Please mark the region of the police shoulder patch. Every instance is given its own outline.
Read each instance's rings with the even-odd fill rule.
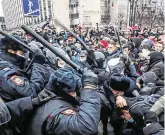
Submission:
[[[10,77],[10,79],[15,85],[22,86],[24,85],[24,81],[20,76],[14,75]]]
[[[69,109],[62,111],[61,114],[66,115],[72,115],[76,114],[76,111],[72,109]]]

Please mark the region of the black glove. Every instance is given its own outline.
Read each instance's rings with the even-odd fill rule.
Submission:
[[[157,118],[157,114],[154,112],[150,111],[146,113],[144,117],[145,119],[145,124],[153,123],[158,121]]]
[[[127,67],[128,66],[132,63],[132,62],[131,58],[128,57],[128,58],[125,63]]]
[[[43,53],[38,50],[36,50],[33,58],[34,58],[34,63],[36,63],[41,64],[41,65],[46,63],[46,59]]]
[[[128,58],[125,56],[121,55],[120,58],[120,62],[121,60],[124,64],[126,62]]]
[[[94,68],[93,70],[94,72],[98,77],[98,85],[102,85],[104,82],[104,81],[108,79],[110,75],[109,72],[105,71],[107,70]]]
[[[91,87],[91,85],[95,87],[97,87],[98,83],[98,76],[90,70],[86,70],[86,72],[85,70],[83,74],[82,81],[83,87],[88,86],[90,85]]]
[[[129,66],[132,62],[132,60],[127,56],[122,56],[124,55],[120,56],[120,61],[124,61],[122,62],[127,66]]]
[[[36,98],[32,99],[33,108],[34,107],[36,107],[41,105],[45,103],[55,97],[55,94],[45,89],[44,90],[40,92]]]

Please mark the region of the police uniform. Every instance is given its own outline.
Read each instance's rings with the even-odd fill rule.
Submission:
[[[92,135],[96,133],[97,133],[98,126],[100,118],[100,99],[98,94],[96,90],[91,90],[87,89],[81,91],[81,99],[80,106],[76,108],[74,107],[69,103],[57,98],[46,103],[46,104],[39,108],[37,110],[33,116],[27,127],[26,135],[56,135]]]
[[[7,109],[1,108],[5,110],[3,110],[6,114],[7,115],[3,115],[2,110],[1,112],[2,114],[0,122],[0,134],[3,135],[14,135],[16,132],[16,125],[22,125],[19,123],[23,122],[23,120],[25,117],[25,115],[33,110],[32,100],[31,97],[24,97],[26,98],[22,98],[11,102],[6,103],[6,105]],[[1,100],[0,102],[2,102]]]
[[[15,100],[10,102],[4,103],[4,102],[0,97],[0,131],[0,135],[17,135],[23,132],[26,125],[26,123],[25,123],[28,117],[29,115],[30,117],[31,112],[39,106],[45,103],[51,99],[55,96],[52,92],[44,90],[43,91],[39,93],[37,97],[32,99],[31,97],[26,97]]]
[[[38,93],[42,90],[46,84],[49,78],[49,74],[45,66],[44,66],[40,64],[34,63],[32,69],[31,74],[29,78],[26,77],[24,73],[20,73],[19,68],[8,62],[4,61],[0,61],[0,95],[5,102],[7,102],[23,97],[27,97],[29,96],[36,97]]]

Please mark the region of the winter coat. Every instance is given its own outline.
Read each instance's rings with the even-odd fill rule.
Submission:
[[[88,135],[92,135],[98,132],[97,131],[97,130],[100,118],[100,109],[101,109],[99,96],[96,90],[82,90],[80,96],[81,94],[81,99],[80,106],[76,107],[67,102],[63,99],[58,97],[52,100],[51,100],[39,108],[35,112],[30,120],[28,127],[27,125],[27,131],[24,133],[27,135],[56,135],[54,134],[61,135],[84,135],[84,134]]]
[[[164,128],[157,122],[155,123],[151,123],[150,125],[143,128],[143,131],[145,135],[164,135]]]
[[[47,70],[47,68],[43,65],[36,63],[33,64],[31,73],[27,78],[27,75],[23,73],[21,73],[19,68],[13,68],[14,67],[16,67],[12,64],[11,63],[4,61],[0,61],[0,95],[2,99],[6,102],[11,102],[9,101],[15,100],[19,98],[33,96],[31,97],[36,97],[39,92],[44,89],[45,86],[48,81],[50,74]],[[14,66],[12,68],[12,65]]]
[[[32,101],[31,97],[25,97],[27,98],[22,98],[6,103],[6,105],[9,111],[11,116],[11,120],[7,123],[3,125],[0,125],[0,135],[14,135],[18,134],[19,130],[23,130],[23,128],[25,120],[29,114],[31,111],[32,113],[33,108]]]
[[[160,78],[164,79],[164,62],[162,61],[157,61],[155,62],[150,65],[149,64],[149,68],[148,71],[152,71],[153,72]]]

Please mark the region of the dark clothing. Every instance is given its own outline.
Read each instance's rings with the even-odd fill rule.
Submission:
[[[49,42],[49,37],[48,32],[44,32],[43,34],[43,38],[47,41]]]
[[[136,88],[136,84],[135,83],[131,78],[127,77],[127,79],[130,83],[129,89],[124,93],[124,96],[128,97],[132,97],[134,95],[132,94],[133,92]]]
[[[135,54],[131,52],[128,54],[128,57],[133,61],[135,61]]]
[[[91,69],[95,72],[94,73],[98,75],[98,85],[101,86],[103,85],[104,81],[106,81],[110,76],[109,72],[108,72],[104,69],[96,68]]]
[[[24,121],[26,117],[27,119],[28,114],[33,110],[32,101],[31,97],[25,97],[27,98],[23,98],[16,100],[15,100],[11,102],[6,103],[6,105],[8,108],[11,115],[11,121],[6,124],[0,126],[0,135],[16,135],[18,132],[19,126],[23,126],[22,125]],[[23,129],[21,128],[20,128],[21,130]]]
[[[33,116],[28,126],[27,130],[26,135],[56,135],[54,134],[61,135],[91,135],[97,133],[98,126],[100,118],[100,107],[101,109],[100,103],[100,99],[98,94],[97,91],[93,90],[82,90],[80,96],[81,94],[81,99],[80,106],[77,108],[74,107],[69,103],[63,100],[64,99],[57,98],[48,102],[37,110],[35,114]],[[73,112],[71,113],[63,113],[68,109]]]
[[[108,83],[110,82],[106,81],[105,81],[103,85],[103,88],[105,92],[107,98],[110,103],[110,104],[112,108],[113,110],[116,102],[116,98],[112,92],[110,88]]]
[[[19,98],[31,96],[34,97],[36,97],[39,92],[43,89],[47,82],[49,78],[49,72],[48,72],[46,67],[42,65],[35,63],[34,63],[32,68],[31,75],[29,76],[25,75],[25,73],[21,73],[17,67],[5,61],[0,61],[0,95],[5,102],[8,102]],[[14,67],[16,68],[13,68]]]
[[[163,97],[164,93],[164,86],[157,86],[153,83],[149,83],[143,87],[140,91],[139,94],[142,95],[150,95],[155,94],[162,95]]]
[[[138,58],[138,55],[139,53],[137,48],[134,48],[132,51],[133,55],[134,53],[134,58]]]
[[[149,68],[148,71],[152,71],[153,72],[160,78],[164,79],[164,62],[162,61],[157,61],[155,62],[150,65],[149,64]]]
[[[24,68],[26,62],[26,58],[18,56],[18,55],[10,53],[8,53],[4,51],[0,50],[0,61],[4,61],[2,60],[10,62],[11,64],[18,67],[22,69]]]
[[[111,53],[106,53],[108,54],[107,61],[108,61],[113,58],[118,58],[120,54],[120,51],[118,49],[116,50],[115,51]]]
[[[143,131],[145,135],[164,135],[164,128],[158,123],[152,123],[148,126],[143,128]]]
[[[126,98],[128,106],[129,106],[129,112],[132,117],[136,123],[136,129],[139,133],[137,134],[141,133],[141,131],[143,128],[145,126],[143,117],[146,112],[148,112],[153,105],[161,96],[156,94],[155,94],[151,96],[144,95],[146,96],[141,96],[133,98]]]
[[[90,69],[91,67],[86,61],[84,62],[79,61],[75,64],[79,65],[83,70],[85,68]]]
[[[152,65],[155,63],[157,63],[159,61],[164,61],[164,57],[162,53],[160,52],[159,52],[153,51],[155,52],[151,52],[150,55],[150,60],[149,64]]]
[[[164,80],[164,57],[162,53],[158,52],[151,52],[150,55],[150,59],[148,71],[153,71],[159,78],[163,78]]]

